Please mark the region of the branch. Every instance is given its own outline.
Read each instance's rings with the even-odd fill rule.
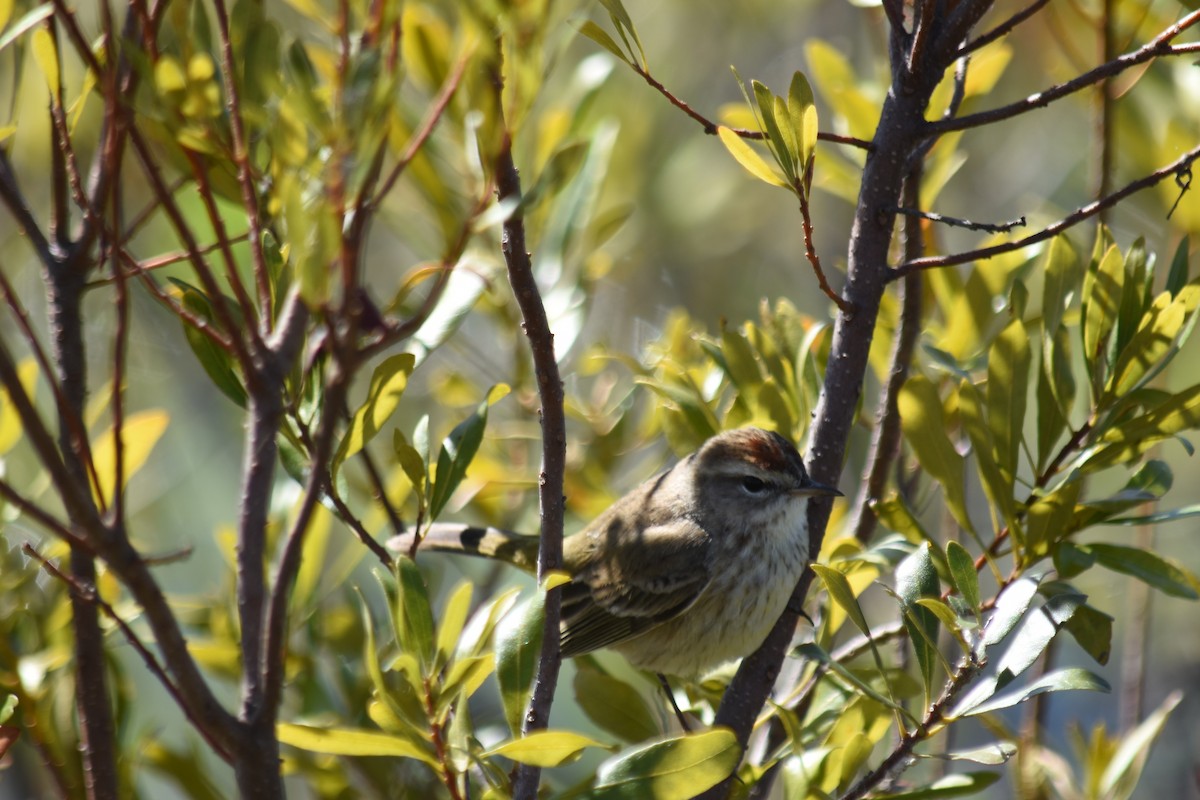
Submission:
[[[1191,174],[1191,165],[1200,155],[1200,146],[1188,151],[1173,162],[1146,176],[1132,182],[1110,195],[1082,206],[1072,213],[1037,232],[1021,239],[992,246],[950,255],[909,260],[892,270],[888,280],[893,281],[913,272],[927,269],[958,265],[972,261],[988,259],[1001,254],[1021,249],[1053,237],[1079,223],[1117,204],[1130,195],[1159,183],[1167,177],[1174,175],[1182,190],[1186,191]]]
[[[794,188],[799,201],[799,205],[802,217],[802,225],[805,254],[812,267],[820,288],[827,297],[832,300],[841,312],[848,313],[852,310],[850,304],[830,287],[813,242],[813,229],[807,192],[802,184],[802,178]],[[811,176],[812,160],[810,158],[808,170]]]
[[[690,105],[673,94],[646,70],[634,63],[629,63],[630,68],[672,104],[701,125],[706,135],[716,135],[719,125],[693,109]],[[818,132],[817,139],[851,146],[869,151],[872,147],[871,142],[853,137],[827,132]],[[763,140],[767,137],[763,132],[739,128],[729,128],[739,137],[752,140]]]
[[[132,629],[103,598],[92,584],[85,584],[74,576],[64,573],[27,541],[22,547],[23,552],[40,563],[47,573],[66,584],[71,593],[83,601],[99,608],[118,628],[126,640],[139,655],[150,672],[161,684],[188,718],[192,725],[218,755],[227,761],[231,756],[222,743],[212,737],[201,722],[193,717],[180,691],[157,658],[146,646]]]
[[[519,206],[522,193],[519,175],[513,158],[511,138],[506,134],[495,164],[498,200],[516,200],[518,209],[504,222],[501,247],[508,270],[509,280],[523,319],[523,328],[528,339],[538,388],[542,434],[542,466],[539,483],[539,502],[541,527],[537,569],[538,581],[543,581],[550,571],[561,569],[563,564],[564,482],[566,441],[563,388],[554,350],[554,340],[536,282],[526,242],[523,215]],[[546,727],[561,665],[560,635],[561,587],[547,592],[543,639],[529,708],[524,719],[524,734]],[[540,768],[523,764],[518,766],[512,796],[518,800],[532,800],[537,794],[540,776]],[[498,102],[502,91],[500,69],[496,64],[493,74],[493,82]]]
[[[968,219],[952,217],[933,212],[929,212],[914,208],[898,206],[892,209],[895,213],[907,216],[916,217],[943,224],[953,227],[958,227],[970,230],[994,233],[1003,233],[1010,232],[1017,227],[1023,227],[1027,224],[1026,217],[1022,216],[1016,220],[1000,223],[990,223],[976,222]]]
[[[982,665],[971,657],[967,655],[938,700],[932,705],[921,723],[914,731],[906,733],[892,751],[877,767],[862,778],[843,795],[839,800],[859,800],[895,771],[911,754],[916,745],[928,739],[933,733],[932,729],[942,721],[949,706],[961,691],[980,670]]]
[[[1138,50],[1105,63],[1071,80],[1034,94],[1020,101],[993,109],[952,119],[946,119],[925,123],[923,133],[927,136],[935,136],[954,131],[980,127],[1017,116],[1048,105],[1053,102],[1098,82],[1119,74],[1136,65],[1161,57],[1200,52],[1200,43],[1191,43],[1173,46],[1169,44],[1171,40],[1200,20],[1200,11],[1194,11]]]
[[[847,526],[861,543],[868,541],[875,527],[876,517],[869,503],[882,497],[888,471],[898,453],[901,434],[900,417],[897,406],[898,394],[906,381],[914,350],[921,331],[922,299],[922,282],[917,274],[905,279],[901,312],[891,355],[887,384],[880,398],[865,472]],[[904,224],[904,251],[907,258],[919,257],[925,248],[920,223],[907,217]],[[920,169],[909,172],[904,184],[904,203],[919,203]]]
[[[1023,22],[1037,13],[1050,0],[1035,0],[1031,5],[1013,15],[986,33],[963,45],[959,51],[959,56],[965,56],[1005,36]]]

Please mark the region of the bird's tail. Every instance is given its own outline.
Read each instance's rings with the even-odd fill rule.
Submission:
[[[491,527],[480,527],[451,523],[434,523],[419,543],[419,549],[461,553],[498,559],[530,572],[536,571],[537,555],[539,542],[538,537],[520,534]],[[407,555],[411,552],[414,534],[410,531],[393,537],[387,543],[388,549],[395,553]]]

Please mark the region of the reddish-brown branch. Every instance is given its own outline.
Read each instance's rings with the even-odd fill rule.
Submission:
[[[213,0],[220,34],[222,71],[229,115],[233,147],[233,158],[236,164],[243,206],[247,219],[251,254],[259,305],[260,328],[265,333],[270,331],[273,321],[271,315],[272,307],[269,275],[262,248],[262,231],[253,171],[248,154],[247,139],[235,71],[235,62],[229,28],[229,19],[224,0]]]
[[[802,217],[802,225],[805,254],[812,267],[820,289],[843,313],[849,313],[850,309],[849,303],[833,290],[828,281],[823,269],[813,241],[813,229],[807,191],[801,186],[796,186],[796,192]]]
[[[390,171],[379,189],[368,202],[362,196],[358,200],[359,209],[376,208],[391,191],[397,181],[431,135],[444,114],[461,83],[467,67],[471,53],[463,54],[450,72],[417,130],[409,141],[404,153]]]
[[[707,135],[716,135],[719,124],[702,115],[681,99],[676,96],[646,70],[636,64],[631,63],[630,67],[650,86],[657,91],[673,105],[681,110],[689,117],[701,125]],[[827,132],[818,132],[818,140],[851,146],[869,151],[872,146],[870,142],[853,137]],[[729,128],[739,137],[752,140],[764,140],[765,136],[764,132],[740,128]]]

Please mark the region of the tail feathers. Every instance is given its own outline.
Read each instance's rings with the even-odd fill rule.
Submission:
[[[535,571],[539,538],[490,527],[478,527],[452,523],[434,523],[420,542],[419,549],[461,553],[498,559],[528,571]],[[407,554],[412,550],[413,532],[407,532],[391,538],[386,545],[394,553]]]

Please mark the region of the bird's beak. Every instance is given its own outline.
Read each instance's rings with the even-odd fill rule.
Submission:
[[[815,482],[811,480],[807,485],[790,491],[795,496],[805,497],[812,496],[830,496],[837,497],[844,496],[842,492],[835,487]]]

